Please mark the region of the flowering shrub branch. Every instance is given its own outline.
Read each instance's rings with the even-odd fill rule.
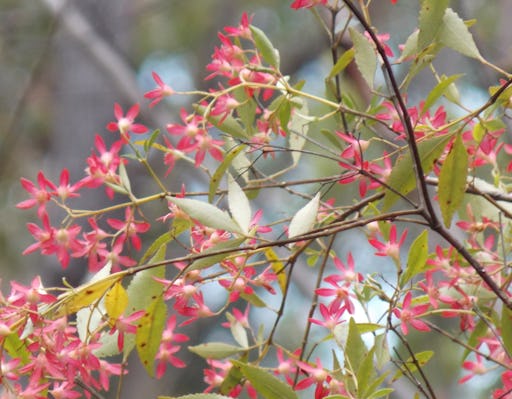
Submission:
[[[512,397],[512,306],[508,260],[512,214],[509,177],[512,147],[503,140],[510,106],[512,77],[482,57],[465,22],[443,1],[423,0],[417,30],[410,35],[397,58],[388,43],[389,34],[381,34],[371,25],[371,8],[362,1],[295,0],[291,9],[310,9],[323,25],[330,41],[333,66],[326,79],[326,97],[304,92],[303,84],[281,74],[279,53],[246,13],[238,26],[226,27],[207,67],[207,78],[218,85],[210,91],[177,92],[153,72],[156,87],[145,95],[152,108],[171,96],[187,95],[197,99],[192,110],[181,109],[180,120],[168,123],[162,133],[139,122],[140,105],[114,105],[114,118],[105,129],[117,139],[110,147],[99,134],[93,139],[95,148],[85,162],[85,176],[75,183],[64,168],[57,184],[40,171],[35,182],[24,178],[20,181],[29,198],[17,204],[20,209],[34,209],[39,222],[27,226],[35,241],[24,252],[55,256],[64,269],[77,258],[85,258],[93,278],[79,287],[47,288],[37,276],[28,287],[12,281],[10,294],[0,296],[0,333],[2,398],[59,398],[98,397],[110,388],[110,378],[130,372],[124,362],[134,349],[148,374],[160,379],[170,367],[184,368],[183,347],[205,359],[204,392],[191,396],[198,399],[232,397],[297,398],[301,390],[317,398],[389,398],[399,379],[407,378],[424,398],[437,398],[436,388],[424,367],[434,355],[433,351],[418,352],[409,337],[413,334],[440,334],[463,350],[461,384],[482,374],[499,373],[502,385],[491,392],[494,398]],[[472,112],[462,104],[456,84],[461,75],[445,76],[438,73],[432,62],[444,46],[498,72],[503,79],[489,90],[489,100]],[[316,275],[299,347],[286,348],[278,334],[290,309],[297,272],[308,266]],[[212,318],[231,333],[231,342],[193,342],[181,328],[204,318]],[[184,181],[180,193],[167,189],[169,178],[180,180],[174,165],[184,162],[206,176],[209,186],[192,192]],[[407,88],[421,70],[429,67],[438,82],[418,105],[407,104]],[[73,200],[87,190],[100,190],[122,202],[100,209],[74,210]],[[372,95],[367,105],[358,104],[343,78],[346,67],[354,62]],[[142,165],[158,190],[139,198],[139,188],[133,186],[126,166],[134,161]],[[364,274],[358,252],[373,251],[375,259],[384,259],[395,271],[385,274],[380,266]],[[365,243],[343,255],[339,243],[353,230],[365,232]],[[148,208],[167,204],[155,220],[146,216]],[[252,313],[255,308],[266,311],[266,321],[259,325]],[[348,37],[352,46],[339,55],[339,44]],[[330,189],[342,184],[343,194],[329,198]],[[400,82],[394,66],[408,68],[404,79]],[[449,329],[438,317],[455,321]],[[377,85],[380,65],[385,84]],[[170,255],[179,246],[182,256]],[[54,219],[59,210],[63,216],[58,223]],[[329,166],[314,167],[318,160]]]

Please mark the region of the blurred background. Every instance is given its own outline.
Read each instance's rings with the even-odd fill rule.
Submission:
[[[188,105],[185,99],[175,99],[150,113],[142,94],[155,86],[150,73],[155,70],[166,82],[178,90],[207,89],[205,66],[218,42],[216,33],[226,25],[237,26],[243,11],[254,17],[253,23],[265,31],[281,54],[283,73],[308,80],[308,90],[322,93],[323,77],[329,69],[330,56],[326,38],[311,14],[304,10],[295,12],[289,8],[290,0],[68,0],[0,0],[0,274],[3,291],[8,290],[8,280],[15,279],[27,284],[35,274],[41,274],[46,285],[60,284],[62,271],[54,258],[43,258],[36,254],[21,258],[21,251],[33,242],[24,225],[34,219],[35,213],[17,210],[14,205],[27,197],[18,182],[22,175],[34,182],[40,169],[53,181],[57,181],[62,167],[68,167],[72,182],[82,177],[86,158],[91,153],[95,132],[107,137],[105,126],[113,117],[113,105],[116,101],[126,108],[137,102],[141,103],[141,121],[153,128],[164,127],[166,123],[178,121],[180,107]],[[452,1],[451,5],[464,19],[479,18],[472,31],[484,57],[508,71],[512,64],[510,33],[511,1]],[[140,369],[126,379],[122,398],[154,397],[158,394],[175,394],[197,391],[202,378],[199,369],[173,370],[159,382],[150,381]],[[466,76],[460,80],[459,89],[468,105],[474,106],[485,101],[486,87],[497,82],[495,73],[483,69],[451,51],[447,51],[435,65],[445,75],[464,72]],[[392,8],[389,1],[373,0],[373,23],[381,33],[391,32],[390,45],[397,54],[399,46],[414,29],[418,10],[417,1],[401,0]],[[440,399],[453,397],[459,373],[456,366],[459,355],[445,352],[435,358]],[[428,73],[415,80],[409,102],[414,105],[434,82]],[[85,277],[84,268],[72,263],[66,273],[70,282],[77,283]],[[180,170],[183,179],[194,179],[193,171]],[[106,203],[103,197],[88,200],[100,205]],[[407,397],[405,387],[401,397]]]

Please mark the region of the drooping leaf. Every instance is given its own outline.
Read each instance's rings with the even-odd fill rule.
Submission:
[[[290,238],[302,235],[310,231],[314,226],[317,219],[318,209],[319,209],[320,193],[317,193],[314,198],[310,201],[294,215],[289,225],[288,234]]]
[[[288,138],[289,142],[289,147],[291,151],[292,161],[293,159],[293,165],[297,165],[299,161],[302,154],[301,152],[306,142],[306,137],[308,133],[309,129],[309,125],[310,121],[304,117],[308,115],[308,108],[306,102],[301,100],[301,104],[300,113],[296,108],[291,118],[289,131],[290,131]]]
[[[343,53],[341,57],[339,57],[336,63],[331,70],[328,76],[328,80],[333,78],[342,72],[350,63],[354,59],[355,53],[355,52],[354,48],[350,48]]]
[[[450,0],[421,0],[421,7],[419,15],[419,20],[418,51],[422,51],[426,47],[430,45],[436,38],[442,27],[443,16],[449,4]]]
[[[293,391],[291,387],[273,375],[263,369],[262,368],[237,361],[232,361],[234,365],[240,369],[242,373],[260,395],[266,399],[298,399],[297,394]]]
[[[416,177],[411,154],[407,149],[406,153],[399,157],[395,165],[392,170],[387,183],[398,192],[402,195],[406,195],[416,188]],[[432,170],[434,163],[444,151],[446,145],[452,136],[449,134],[441,136],[437,136],[423,140],[418,145],[418,150],[423,170],[426,175]],[[398,194],[388,190],[383,201],[383,211],[388,210],[399,198]]]
[[[223,211],[211,204],[199,200],[167,196],[167,200],[177,205],[192,218],[197,220],[206,226],[222,230],[225,230],[229,232],[242,233],[241,229],[235,221],[231,218],[227,212]]]
[[[439,204],[444,223],[446,227],[450,227],[452,218],[454,214],[461,205],[464,197],[468,170],[468,155],[460,135],[458,135],[441,169],[439,178],[438,193]]]
[[[409,251],[406,269],[405,270],[400,279],[400,287],[404,287],[410,280],[418,274],[425,270],[426,263],[428,256],[428,230],[424,230],[414,241],[411,246]]]
[[[371,42],[362,34],[354,28],[349,28],[350,36],[354,45],[355,57],[356,65],[370,88],[373,88],[375,74],[377,66],[377,58],[375,50]]]
[[[214,173],[211,179],[209,189],[208,201],[212,204],[217,189],[223,177],[231,164],[236,157],[246,149],[246,145],[237,145],[235,146],[231,146],[230,150],[226,153],[223,160]]]
[[[140,361],[150,377],[154,377],[154,360],[159,348],[165,326],[167,309],[163,298],[159,296],[151,302],[146,311],[145,315],[141,318],[138,321],[136,336],[136,346]]]
[[[186,269],[190,271],[195,270],[200,270],[208,267],[220,262],[233,254],[236,250],[246,239],[244,237],[240,238],[237,238],[221,242],[213,246],[208,248],[200,253],[206,257],[204,257],[193,261],[191,265]],[[222,253],[218,254],[215,253],[220,251],[224,251]],[[210,256],[206,256],[206,255],[213,254]],[[234,250],[230,251],[227,250]]]
[[[206,359],[224,359],[230,356],[240,353],[245,352],[247,348],[231,345],[220,342],[211,342],[209,343],[201,344],[194,346],[189,346],[188,349],[192,352]]]
[[[107,313],[111,320],[115,320],[122,316],[128,304],[128,296],[122,284],[118,280],[107,293],[105,297],[105,308]]]
[[[245,193],[244,192],[232,176],[228,173],[228,203],[230,212],[233,218],[238,224],[242,230],[244,234],[248,234],[252,215],[252,213],[249,201]]]
[[[248,28],[250,28],[256,47],[261,54],[265,62],[266,62],[271,66],[279,70],[279,54],[277,50],[273,46],[271,42],[266,35],[262,30],[252,25]]]
[[[432,105],[442,96],[446,93],[452,83],[459,79],[464,74],[456,74],[458,75],[453,75],[449,77],[445,77],[441,79],[441,80],[428,95],[425,101],[421,115],[425,114]]]
[[[463,20],[451,8],[447,8],[444,15],[443,20],[442,28],[439,33],[440,41],[446,46],[462,54],[472,58],[481,59],[482,57],[476,45],[472,36]]]

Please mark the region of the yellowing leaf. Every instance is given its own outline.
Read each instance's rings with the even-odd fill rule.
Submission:
[[[139,319],[137,327],[136,338],[136,346],[139,357],[142,364],[146,370],[149,376],[154,377],[154,360],[159,348],[166,320],[166,306],[162,297],[159,297],[151,303],[143,317]]]
[[[115,320],[122,316],[128,304],[128,296],[124,288],[118,280],[107,293],[105,299],[105,307],[108,314],[111,320]]]
[[[265,251],[265,255],[270,264],[272,269],[277,275],[278,283],[282,293],[286,291],[287,280],[287,276],[285,272],[283,263],[281,262],[273,249],[269,247]]]
[[[444,223],[446,227],[450,227],[453,215],[461,205],[463,201],[467,179],[468,157],[464,144],[460,135],[458,135],[441,169],[438,188],[438,198]]]

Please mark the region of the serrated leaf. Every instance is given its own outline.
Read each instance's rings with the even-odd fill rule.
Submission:
[[[270,247],[265,250],[265,256],[271,267],[277,277],[278,283],[282,293],[285,293],[286,289],[287,281],[287,276],[285,272],[284,265],[279,259],[273,248]]]
[[[224,230],[229,232],[242,233],[241,229],[235,221],[231,218],[227,212],[223,211],[211,204],[199,200],[167,196],[166,198],[171,202],[180,207],[187,215],[203,224],[203,225],[217,229]]]
[[[421,7],[419,15],[419,20],[418,51],[422,51],[426,47],[430,45],[436,38],[442,27],[443,16],[445,15],[445,11],[449,4],[449,0],[421,0]]]
[[[441,168],[438,187],[438,200],[445,227],[450,228],[452,217],[462,203],[464,198],[468,169],[468,155],[460,135],[458,135],[444,163]]]
[[[456,74],[458,75],[453,75],[449,77],[443,77],[441,80],[428,95],[423,106],[421,115],[424,115],[435,102],[442,96],[446,93],[452,83],[459,79],[464,74]]]
[[[200,105],[195,106],[195,108],[198,113],[204,117],[217,128],[223,132],[233,137],[238,139],[245,140],[250,139],[247,133],[241,124],[231,115],[212,115],[211,113],[207,113],[207,107]]]
[[[107,313],[111,320],[117,320],[121,316],[122,316],[128,304],[128,296],[126,291],[120,282],[116,282],[110,289],[107,293],[105,297],[105,308]]]
[[[277,69],[279,69],[280,60],[278,51],[274,48],[271,42],[266,35],[262,30],[254,26],[250,25],[249,27],[251,31],[254,41],[256,47],[262,56],[265,62],[266,62],[271,66]]]
[[[236,250],[246,239],[244,237],[240,238],[237,238],[221,242],[201,252],[201,255],[205,255],[212,254],[211,256],[206,256],[202,258],[195,260],[191,264],[187,269],[189,271],[196,270],[200,270],[208,267],[220,262],[228,257],[233,255]],[[216,252],[222,251],[226,250],[225,252],[216,255]],[[231,249],[234,252],[226,251]]]
[[[331,70],[328,76],[328,80],[333,78],[339,74],[351,63],[354,58],[355,52],[354,48],[350,48],[343,53],[341,57],[339,57],[336,63]]]
[[[350,36],[354,45],[355,57],[356,65],[370,88],[373,89],[375,73],[377,68],[377,58],[375,50],[372,44],[365,36],[355,29],[351,27],[349,28]]]
[[[238,145],[231,148],[225,155],[223,160],[214,173],[210,181],[208,200],[211,204],[215,196],[216,191],[222,179],[229,167],[233,161],[240,153],[246,149],[246,145]]]
[[[249,228],[251,221],[252,213],[249,201],[245,193],[244,192],[232,176],[228,173],[228,203],[230,212],[233,218],[238,224],[242,230],[244,234],[248,235]]]
[[[302,235],[310,231],[314,226],[317,219],[318,209],[319,209],[320,193],[317,193],[314,198],[310,201],[294,215],[289,225],[288,234],[290,238]]]
[[[389,176],[387,183],[398,192],[404,196],[408,194],[416,188],[416,177],[411,155],[408,149],[406,153],[399,157]],[[452,136],[449,134],[433,137],[422,141],[418,143],[418,149],[422,167],[425,174],[430,173],[436,160],[440,157],[444,150],[446,145]],[[386,211],[398,200],[399,196],[393,192],[388,190],[383,201],[383,210]]]
[[[188,349],[192,352],[206,359],[224,359],[230,356],[240,353],[244,352],[248,349],[237,346],[227,344],[220,342],[211,342],[209,343],[201,344],[194,346],[189,346]]]
[[[424,230],[414,241],[411,245],[408,256],[407,265],[405,270],[400,279],[400,287],[404,287],[410,280],[418,274],[425,270],[426,263],[428,256],[428,230]]]
[[[443,20],[442,28],[439,34],[439,39],[445,46],[449,47],[458,52],[471,58],[482,59],[482,57],[476,45],[472,36],[463,20],[451,8],[447,8],[444,15]]]
[[[298,399],[297,394],[293,391],[291,387],[270,373],[259,367],[236,361],[232,361],[233,364],[240,369],[242,373],[260,395],[267,399]]]
[[[160,296],[153,300],[148,307],[145,314],[138,321],[136,336],[136,346],[140,361],[150,377],[154,377],[154,360],[159,348],[162,336],[165,326],[167,309],[163,298]]]
[[[419,32],[420,31],[416,30],[414,32],[409,35],[405,42],[399,59],[398,58],[398,62],[404,62],[405,60],[415,56],[418,54],[418,40]]]

